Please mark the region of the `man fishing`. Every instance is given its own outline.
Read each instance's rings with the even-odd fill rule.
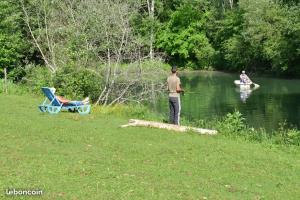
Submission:
[[[171,70],[172,74],[167,78],[167,82],[169,93],[169,100],[170,118],[170,123],[173,124],[180,125],[180,112],[181,108],[180,97],[180,93],[182,93],[185,91],[180,87],[181,81],[180,83],[180,79],[177,75],[177,67],[175,66],[173,66]]]

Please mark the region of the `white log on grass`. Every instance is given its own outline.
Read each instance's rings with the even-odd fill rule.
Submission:
[[[181,132],[192,131],[196,132],[200,134],[212,135],[216,135],[217,133],[217,131],[215,130],[199,128],[186,126],[181,126],[170,124],[158,122],[141,120],[135,119],[130,119],[128,124],[120,126],[123,127],[121,128],[132,126],[149,127],[165,129],[175,131]]]

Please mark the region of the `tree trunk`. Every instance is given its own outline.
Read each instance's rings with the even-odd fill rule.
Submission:
[[[148,9],[149,17],[150,18],[152,23],[153,23],[154,19],[155,4],[155,0],[147,0],[148,5]],[[154,55],[153,57],[153,50],[154,34],[153,25],[151,25],[150,36],[150,46],[149,53],[150,59],[153,59]]]
[[[222,0],[221,6],[222,4],[223,13],[225,13],[225,0]]]
[[[156,99],[155,94],[155,87],[153,82],[152,80],[151,87],[151,100],[154,105]]]
[[[9,93],[8,92],[7,83],[7,68],[4,68],[4,88],[3,89],[5,94]]]
[[[233,9],[233,0],[229,0],[230,8]]]
[[[23,12],[25,16],[24,20],[26,25],[27,26],[31,36],[33,40],[35,45],[38,49],[46,65],[49,69],[51,73],[54,73],[56,70],[56,66],[51,65],[46,55],[42,49],[42,48],[38,41],[36,36],[34,34],[32,28],[30,24],[30,18],[24,4],[24,1],[21,1],[21,5],[22,5]],[[47,47],[50,49],[51,49],[51,47]],[[46,24],[46,21],[45,22]],[[48,37],[48,34],[47,35]]]

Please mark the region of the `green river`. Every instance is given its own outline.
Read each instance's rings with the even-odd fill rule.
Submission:
[[[274,78],[258,77],[260,76],[250,77],[253,81],[261,86],[255,90],[245,90],[235,86],[233,82],[239,79],[239,74],[232,74],[220,72],[210,72],[202,71],[200,72],[188,72],[179,74],[183,87],[186,91],[184,96],[181,96],[181,115],[190,120],[208,120],[216,117],[219,118],[224,116],[228,113],[236,110],[241,112],[246,120],[247,124],[255,128],[264,128],[269,131],[277,129],[279,124],[285,121],[294,127],[300,128],[300,80],[291,80]],[[155,110],[167,116],[168,114],[168,105],[167,94],[155,102]]]

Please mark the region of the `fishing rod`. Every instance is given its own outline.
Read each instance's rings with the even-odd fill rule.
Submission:
[[[179,93],[183,96],[186,94],[202,94],[204,93],[198,92],[193,92],[189,91],[187,92],[183,91],[185,92],[181,92]]]
[[[202,92],[198,91],[194,92],[190,91],[185,92],[187,91],[179,91],[181,92],[177,92],[184,96],[184,94],[202,94]]]
[[[189,92],[184,92],[184,94],[201,94],[201,92],[193,92],[187,91]]]

